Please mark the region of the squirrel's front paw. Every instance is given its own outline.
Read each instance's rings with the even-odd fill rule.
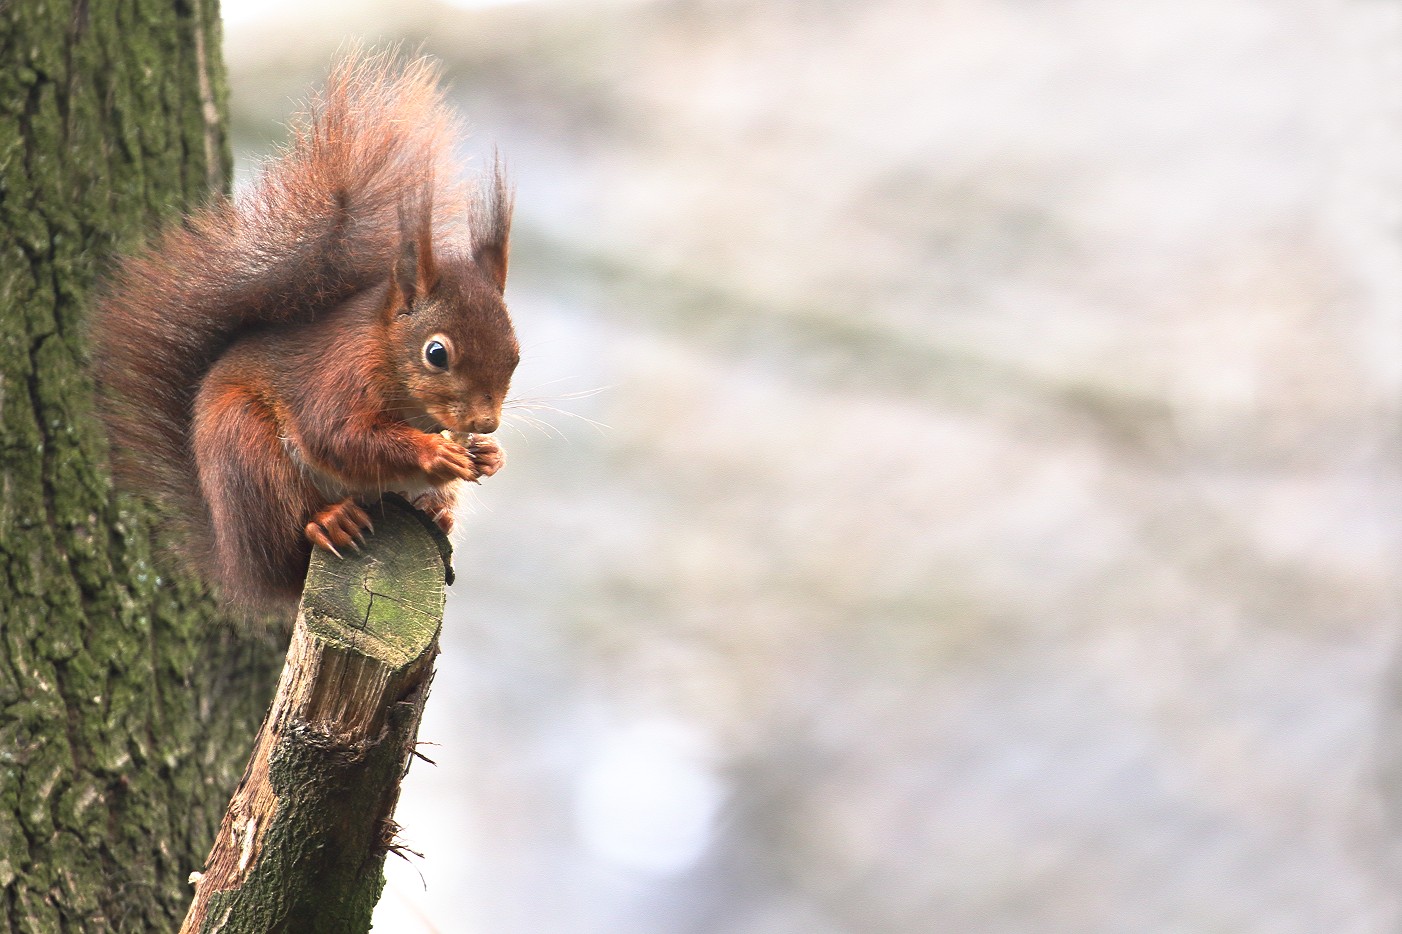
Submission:
[[[439,435],[429,435],[420,457],[420,468],[432,484],[441,485],[457,480],[476,481],[481,474],[469,449],[461,444]]]
[[[315,515],[305,528],[306,537],[314,545],[341,557],[337,546],[344,548],[349,547],[358,551],[363,543],[365,531],[373,531],[373,526],[367,513],[350,497],[323,509]]]
[[[503,450],[494,438],[484,435],[471,435],[467,448],[472,457],[481,476],[488,477],[492,476],[504,465],[505,455]]]
[[[420,467],[434,485],[441,485],[457,479],[478,482],[481,477],[494,475],[504,463],[505,455],[497,441],[489,436],[472,434],[462,436],[466,441],[466,445],[445,435],[431,435],[428,450],[420,459]]]

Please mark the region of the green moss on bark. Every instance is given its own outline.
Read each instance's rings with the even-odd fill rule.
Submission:
[[[279,800],[299,800],[297,814],[274,823],[264,841],[259,872],[239,891],[212,896],[204,931],[219,931],[233,905],[238,905],[237,931],[296,931],[302,934],[340,934],[370,930],[372,914],[384,885],[383,866],[387,851],[379,839],[381,825],[362,816],[386,814],[385,789],[397,787],[403,765],[402,752],[407,732],[417,728],[417,716],[408,703],[392,712],[386,730],[378,741],[354,749],[304,724],[295,726],[286,740],[273,751],[268,777]],[[305,876],[309,865],[317,868],[317,878],[311,887],[298,886],[291,896],[282,880]],[[307,797],[304,788],[316,787],[317,795]]]
[[[0,261],[0,726],[0,925],[14,931],[144,931],[174,929],[188,904],[187,874],[199,866],[241,769],[276,676],[280,652],[266,639],[238,635],[222,623],[199,586],[170,576],[151,545],[152,519],[142,505],[112,493],[84,359],[84,311],[104,263],[116,247],[131,247],[159,220],[208,197],[210,182],[229,178],[228,146],[205,101],[222,110],[224,86],[217,31],[217,2],[13,1],[0,10]]]

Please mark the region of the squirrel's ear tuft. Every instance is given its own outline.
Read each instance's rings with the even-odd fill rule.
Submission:
[[[399,248],[394,270],[393,285],[399,300],[392,303],[396,313],[408,313],[417,299],[430,291],[437,282],[438,276],[433,253],[432,232],[432,185],[426,184],[417,191],[406,196],[399,206]]]
[[[470,219],[470,226],[473,260],[488,276],[499,291],[504,291],[509,257],[509,238],[514,200],[514,194],[506,179],[504,169],[499,154],[494,154],[493,172],[474,201]]]

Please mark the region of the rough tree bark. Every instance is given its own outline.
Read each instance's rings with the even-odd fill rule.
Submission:
[[[140,504],[113,493],[84,363],[83,310],[105,256],[136,241],[141,232],[228,183],[230,160],[222,119],[224,90],[216,0],[0,0],[0,566],[0,929],[16,931],[174,931],[189,902],[188,873],[200,865],[242,769],[281,662],[279,646],[223,625],[200,587],[167,571],[152,545],[152,519]]]

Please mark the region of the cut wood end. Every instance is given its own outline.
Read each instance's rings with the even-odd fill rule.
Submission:
[[[439,628],[445,599],[445,585],[451,552],[445,536],[402,498],[390,494],[370,510],[375,517],[376,532],[369,537],[362,552],[341,558],[318,551],[312,557],[301,609],[308,631],[327,642],[375,658],[395,670],[413,663],[432,647]]]

